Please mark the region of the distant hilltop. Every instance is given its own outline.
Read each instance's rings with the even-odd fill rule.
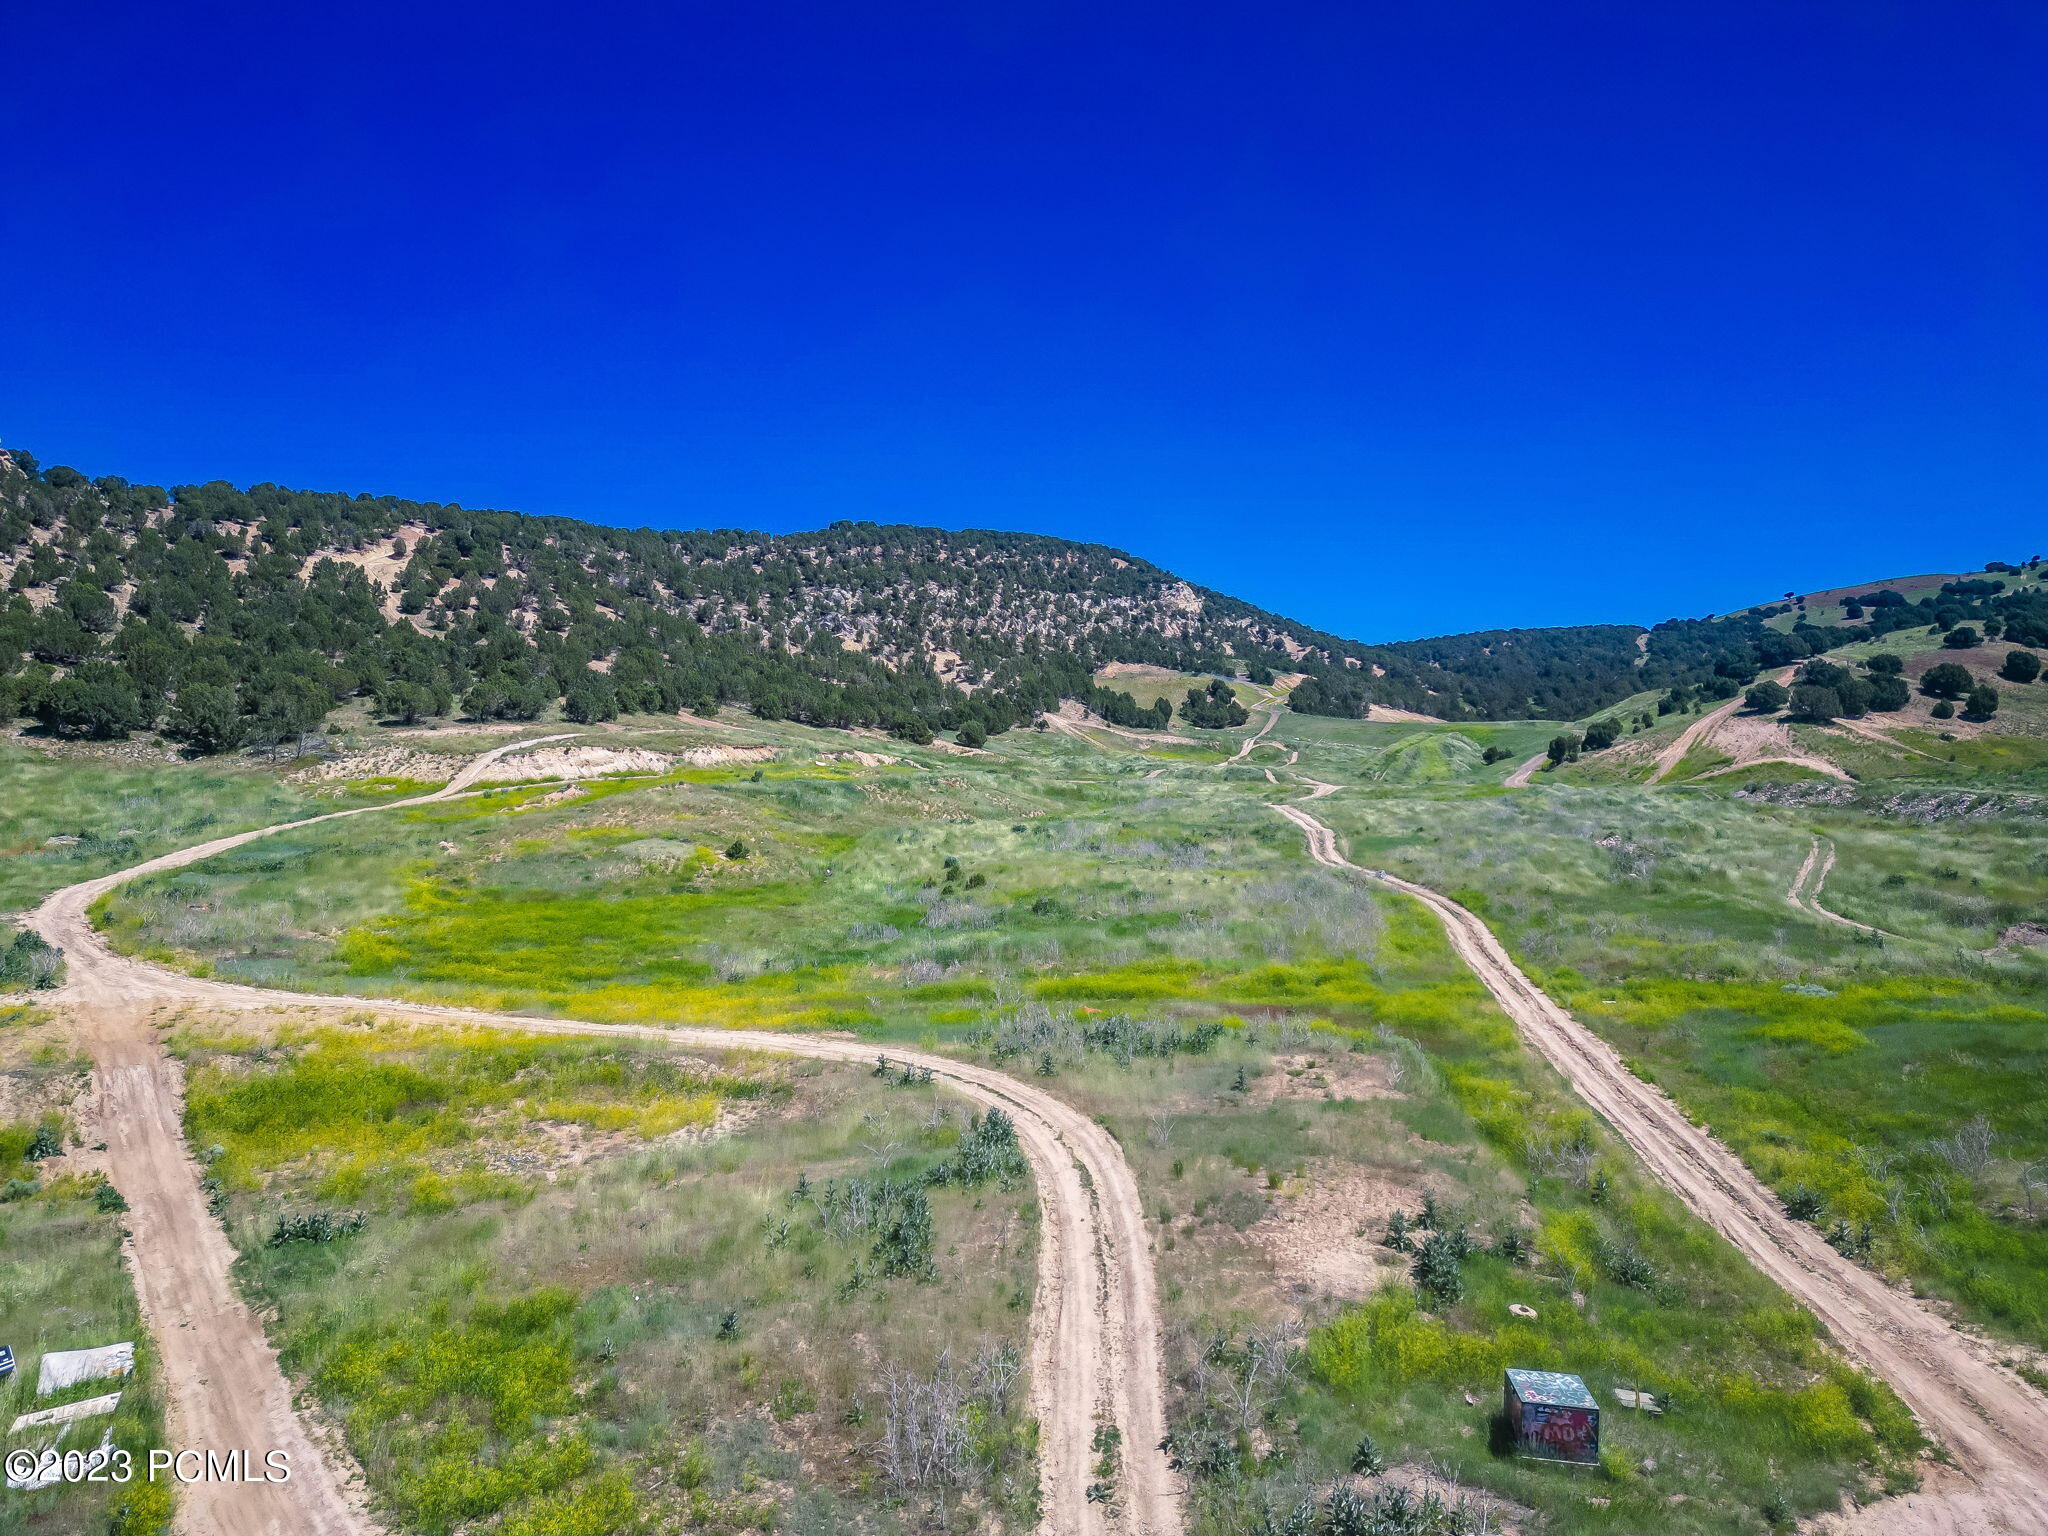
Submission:
[[[354,699],[390,718],[534,719],[557,712],[576,722],[746,704],[764,717],[887,730],[916,741],[941,730],[997,735],[1073,699],[1114,720],[1141,712],[1127,691],[1097,685],[1098,670],[1119,663],[1208,676],[1304,675],[1289,700],[1296,711],[1359,718],[1399,710],[1445,719],[1578,718],[1643,689],[1705,686],[1779,660],[1802,628],[1843,624],[1848,589],[1712,620],[1491,631],[1370,647],[1304,626],[1105,546],[1021,533],[843,522],[802,534],[634,529],[387,497],[212,483],[167,489],[86,475],[15,450],[0,453],[0,714],[32,715],[65,734],[107,737],[155,727],[203,752],[285,741]],[[2039,588],[2040,561],[2005,567],[2007,590],[1934,596],[1948,605],[2008,604]],[[1919,613],[1921,586],[1965,577],[1889,583]]]

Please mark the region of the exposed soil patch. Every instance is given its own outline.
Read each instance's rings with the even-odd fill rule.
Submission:
[[[587,779],[618,774],[660,774],[681,766],[708,767],[772,761],[778,749],[767,745],[697,746],[670,753],[647,749],[580,745],[548,748],[501,757],[492,768],[491,783]],[[394,746],[342,756],[296,774],[302,781],[337,781],[373,778],[402,778],[428,783],[445,782],[462,762],[447,755]]]
[[[64,1110],[85,1084],[87,1074],[68,1065],[52,1066],[15,1065],[0,1070],[0,1122],[32,1121]]]
[[[1670,775],[1680,764],[1696,742],[1710,740],[1717,727],[1744,705],[1739,695],[1688,726],[1659,752],[1655,765],[1645,784],[1654,785]],[[1786,667],[1776,678],[1781,684],[1790,679],[1794,669]]]
[[[301,569],[301,579],[308,579],[318,562],[329,560],[356,567],[372,582],[384,587],[380,606],[387,622],[399,622],[398,591],[409,556],[395,556],[389,539],[380,537],[376,543],[360,550],[323,549],[306,558]],[[423,523],[407,523],[396,530],[395,537],[403,539],[408,551],[414,550],[430,531]]]
[[[1320,1295],[1353,1300],[1408,1274],[1408,1257],[1384,1247],[1379,1240],[1395,1210],[1412,1211],[1421,1201],[1420,1185],[1398,1182],[1378,1172],[1342,1160],[1325,1158],[1309,1161],[1300,1177],[1286,1180],[1274,1197],[1266,1215],[1247,1229],[1245,1236],[1269,1261],[1279,1284],[1304,1287]]]
[[[515,1174],[544,1174],[550,1181],[565,1173],[605,1159],[670,1145],[699,1144],[732,1136],[765,1118],[771,1107],[757,1100],[724,1100],[716,1120],[708,1125],[687,1127],[653,1138],[620,1131],[597,1131],[580,1124],[548,1120],[525,1122],[502,1144],[483,1154],[483,1165],[492,1171]]]
[[[726,722],[685,711],[678,711],[676,717],[684,723],[725,731],[735,730],[740,728],[730,722]]]
[[[1780,762],[1808,768],[1834,778],[1847,780],[1850,776],[1838,766],[1803,750],[1788,728],[1776,718],[1744,713],[1736,713],[1726,717],[1713,733],[1712,744],[1734,760],[1730,765],[1714,770],[1715,774],[1731,772],[1759,763]]]
[[[710,767],[772,761],[778,750],[769,746],[697,746],[673,753],[657,752],[642,748],[623,749],[592,746],[550,748],[509,757],[493,770],[492,781],[519,780],[584,779],[615,774],[660,774],[679,766]]]
[[[549,808],[580,799],[585,797],[588,792],[581,784],[570,784],[531,801],[518,809],[526,811]]]
[[[427,783],[444,783],[460,765],[460,760],[447,755],[423,752],[395,746],[350,753],[286,775],[289,780],[300,782],[318,782],[385,778],[404,779]]]
[[[1112,662],[1103,666],[1098,673],[1098,677],[1135,677],[1156,680],[1174,680],[1183,675],[1171,669],[1147,664]]]
[[[1045,712],[1039,717],[1051,728],[1087,741],[1087,730],[1104,732],[1137,741],[1164,744],[1199,745],[1194,739],[1169,733],[1136,731],[1113,725],[1071,700],[1063,702],[1058,712]]]
[[[1996,945],[1983,953],[1994,955],[2016,949],[2048,947],[2048,924],[2033,922],[2023,922],[2005,928],[2000,934]]]
[[[1343,1052],[1333,1055],[1282,1055],[1272,1058],[1271,1068],[1252,1080],[1247,1096],[1253,1103],[1270,1103],[1282,1100],[1338,1101],[1404,1097],[1393,1084],[1387,1060],[1379,1055]]]
[[[1962,665],[1981,680],[1989,680],[1997,687],[2002,682],[1995,675],[2009,652],[2016,647],[2007,643],[1994,642],[1965,649],[1943,649],[1921,653],[1903,659],[1903,672],[1907,678],[1917,681],[1935,666],[1947,663]]]

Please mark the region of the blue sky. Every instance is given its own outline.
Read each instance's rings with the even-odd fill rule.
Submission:
[[[265,480],[666,526],[810,527],[844,517],[1035,530],[1122,545],[1194,579],[1359,639],[1717,611],[1776,592],[2023,557],[2042,548],[2048,473],[2048,20],[2023,4],[1529,4],[809,5],[165,7],[17,2],[0,105],[0,442],[134,481]]]

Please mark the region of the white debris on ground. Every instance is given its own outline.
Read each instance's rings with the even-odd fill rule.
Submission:
[[[102,1396],[81,1400],[51,1408],[25,1413],[15,1418],[10,1428],[10,1434],[33,1428],[68,1425],[84,1419],[112,1413],[118,1408],[123,1393],[117,1391]]]
[[[62,1444],[70,1429],[67,1424],[55,1437],[33,1448],[34,1466],[25,1476],[9,1471],[4,1481],[10,1490],[32,1492],[66,1480],[65,1457],[52,1455]],[[109,1424],[95,1449],[101,1453],[107,1452],[113,1444],[113,1427]],[[114,1400],[118,1402],[119,1394],[114,1394]]]
[[[8,1432],[11,1436],[32,1429],[53,1429],[58,1432],[33,1449],[35,1461],[25,1473],[15,1472],[12,1457],[4,1479],[9,1490],[29,1492],[48,1486],[64,1478],[62,1458],[44,1459],[64,1444],[72,1426],[86,1420],[111,1415],[119,1408],[123,1393],[119,1391],[25,1413],[14,1418]],[[134,1345],[132,1341],[83,1350],[47,1352],[41,1359],[36,1395],[45,1396],[89,1381],[130,1376],[134,1368]],[[101,1450],[111,1444],[111,1426],[101,1441]]]
[[[124,1342],[90,1349],[45,1353],[40,1364],[37,1392],[39,1396],[66,1389],[83,1382],[127,1376],[134,1370],[134,1342]]]

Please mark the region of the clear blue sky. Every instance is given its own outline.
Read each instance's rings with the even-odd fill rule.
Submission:
[[[800,529],[847,517],[1036,530],[1109,542],[1308,622],[1370,641],[1504,624],[1662,619],[1800,589],[2036,553],[2048,480],[2048,14],[2032,3],[1618,3],[866,4],[164,6],[16,1],[0,102],[0,441],[136,481],[270,480],[635,523]]]

